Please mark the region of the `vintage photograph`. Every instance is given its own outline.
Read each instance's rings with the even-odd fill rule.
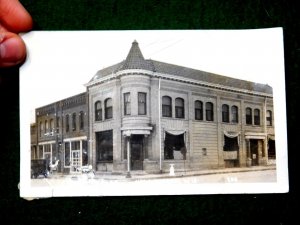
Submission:
[[[23,35],[28,51],[28,59],[20,70],[20,92],[21,164],[20,196],[26,198],[36,198],[66,196],[170,195],[183,194],[268,193],[288,192],[288,178],[286,128],[283,36],[281,27],[257,30],[121,31],[55,31],[33,32]]]

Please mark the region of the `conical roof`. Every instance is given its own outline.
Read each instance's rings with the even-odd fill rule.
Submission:
[[[118,70],[118,71],[122,70],[131,69],[139,69],[152,70],[153,68],[153,67],[149,61],[145,60],[139,47],[139,45],[137,41],[135,39],[132,43],[132,45],[128,54],[125,61],[124,61],[122,65]]]

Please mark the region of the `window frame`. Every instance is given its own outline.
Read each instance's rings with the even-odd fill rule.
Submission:
[[[84,130],[84,113],[85,112],[81,111],[79,113],[79,128],[80,130]]]
[[[66,133],[68,133],[70,129],[70,126],[69,121],[70,123],[69,118],[69,114],[66,114],[65,118],[66,122]]]
[[[252,108],[248,107],[247,107],[245,111],[245,119],[246,125],[252,125],[253,121],[252,116]],[[247,113],[250,112],[250,114]]]
[[[254,125],[260,125],[260,110],[256,108],[256,110],[255,108],[253,112],[254,116]],[[255,114],[258,112],[258,115]]]
[[[124,113],[125,117],[127,115],[131,115],[131,96],[130,92],[127,92],[123,94],[124,100]]]
[[[138,92],[138,115],[147,115],[147,93],[145,92]],[[143,96],[143,101],[140,101],[140,97]]]
[[[201,120],[202,122],[203,118],[203,102],[199,100],[197,100],[194,102],[195,116],[195,120]],[[200,105],[200,107],[197,107],[197,103],[201,104]],[[196,115],[200,115],[199,117]]]
[[[214,121],[214,104],[211,102],[206,102],[205,107],[206,117],[206,121]],[[210,108],[207,106],[211,106],[211,109],[207,109]]]
[[[233,123],[239,123],[239,115],[238,106],[234,105],[232,106],[231,107],[231,118],[232,116],[231,121]]]
[[[266,125],[268,126],[272,126],[273,124],[273,123],[272,119],[273,121],[272,110],[267,110],[266,113]]]
[[[104,102],[105,108],[105,119],[112,119],[113,117],[113,105],[112,98],[106,98]],[[108,106],[108,102],[110,101],[111,102],[111,106]]]
[[[229,113],[230,115],[229,110],[229,105],[227,104],[223,104],[222,107],[222,122],[227,123],[229,123],[230,119],[229,118]]]
[[[162,96],[162,117],[167,117],[171,118],[172,116],[172,98],[169,96]],[[170,104],[164,104],[164,99],[168,99],[169,102],[170,100]]]
[[[185,109],[184,105],[185,103],[183,98],[178,97],[176,98],[175,99],[175,118],[177,118],[184,119],[185,117]],[[178,105],[178,101],[182,101],[180,103],[180,105]]]
[[[73,113],[72,114],[72,131],[76,131],[77,127],[76,125],[77,125],[76,121],[77,123],[76,119],[77,117],[75,112]]]
[[[102,111],[102,102],[100,101],[96,101],[94,105],[95,109],[95,121],[101,121],[103,120]]]

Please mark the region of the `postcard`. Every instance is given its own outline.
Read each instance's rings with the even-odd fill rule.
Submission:
[[[28,199],[68,196],[190,195],[201,194],[262,193],[283,193],[289,191],[287,158],[288,154],[287,140],[283,32],[282,27],[250,30],[154,30],[132,31],[33,31],[22,35],[27,47],[27,60],[20,69],[20,197]]]

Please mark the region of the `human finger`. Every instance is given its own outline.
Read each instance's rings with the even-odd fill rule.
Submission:
[[[24,61],[26,57],[26,47],[24,41],[17,34],[9,32],[3,32],[5,33],[0,33],[0,67],[6,67],[18,65]]]
[[[18,0],[0,0],[0,24],[8,30],[12,32],[16,32],[17,33],[27,31],[31,29],[32,29],[33,23],[31,16]]]

